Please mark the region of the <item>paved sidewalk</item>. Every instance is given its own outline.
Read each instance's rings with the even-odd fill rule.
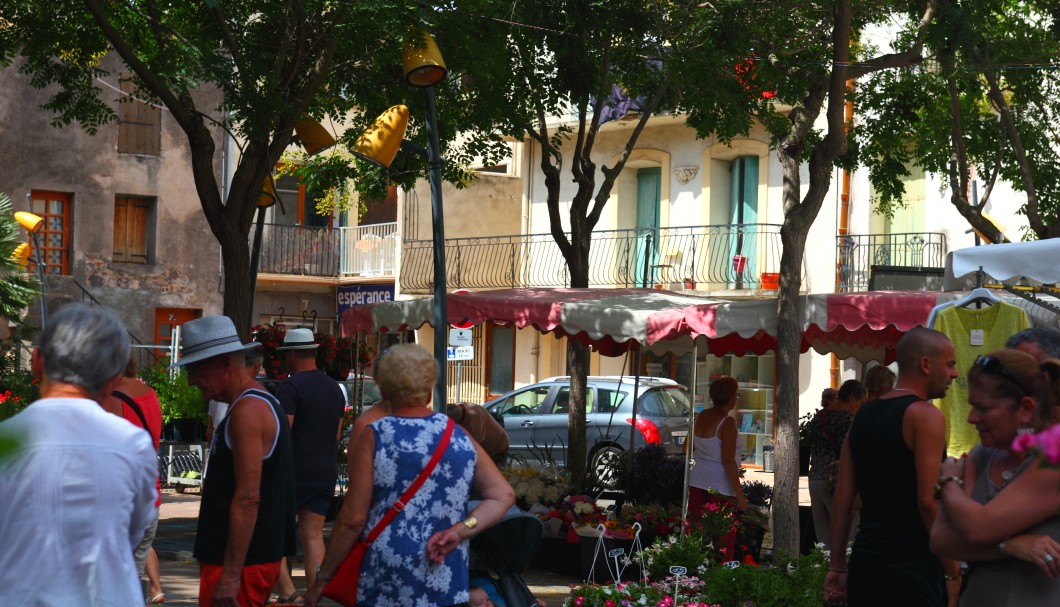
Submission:
[[[191,487],[185,494],[178,494],[172,489],[164,489],[158,530],[154,546],[161,560],[162,580],[167,605],[196,605],[198,589],[198,566],[192,555],[200,498],[198,490]],[[549,607],[559,607],[568,594],[569,585],[579,583],[577,578],[564,576],[537,569],[526,569],[523,576],[532,593],[546,601]],[[745,480],[759,480],[772,487],[774,474],[748,470],[745,474]],[[305,588],[304,572],[300,559],[296,558],[292,563],[296,588]],[[809,502],[806,477],[800,477],[799,503],[807,506]],[[326,535],[330,532],[330,523],[325,530]]]
[[[166,597],[165,605],[196,605],[198,593],[198,566],[192,555],[200,497],[198,491],[193,489],[183,494],[178,494],[172,489],[164,489],[158,529],[154,545],[161,562],[162,584]],[[578,582],[576,578],[561,576],[546,571],[526,569],[523,577],[530,589],[536,596],[545,600],[549,607],[559,607],[568,594],[569,586]],[[304,571],[299,557],[292,562],[293,575],[296,588],[305,589]],[[326,536],[330,531],[330,523],[325,530]]]

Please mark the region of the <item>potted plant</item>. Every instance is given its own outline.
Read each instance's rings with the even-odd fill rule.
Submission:
[[[188,384],[187,375],[182,367],[170,371],[168,358],[162,358],[152,366],[142,371],[139,377],[155,391],[160,401],[164,426],[164,437],[179,442],[197,442],[202,439],[204,425],[207,420],[207,409],[206,402],[198,388]]]

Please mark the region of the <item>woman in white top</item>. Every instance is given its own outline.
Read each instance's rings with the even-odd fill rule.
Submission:
[[[736,423],[730,415],[739,398],[737,381],[731,377],[725,376],[712,382],[709,388],[709,394],[713,407],[704,410],[697,415],[694,423],[692,444],[694,464],[690,475],[688,509],[690,521],[700,516],[708,504],[723,503],[733,507],[742,512],[746,511],[748,506],[739,477],[737,434]],[[734,531],[723,538],[726,561],[734,556],[736,535]]]

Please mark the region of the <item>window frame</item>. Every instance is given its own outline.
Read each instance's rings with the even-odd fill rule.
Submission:
[[[71,275],[70,256],[72,236],[73,195],[70,193],[46,190],[32,190],[30,196],[30,211],[44,219],[44,225],[37,238],[41,244],[40,254],[45,263],[44,274]],[[49,203],[60,200],[63,204],[63,212],[59,214],[49,212]],[[49,246],[49,236],[60,234],[60,246]],[[58,251],[60,260],[58,264],[49,262],[50,252]],[[62,227],[59,231],[52,228],[52,218],[60,217]],[[33,266],[27,268],[31,271],[35,271],[36,254],[29,258]],[[43,209],[37,207],[37,201],[43,202]],[[32,238],[30,246],[34,246]]]
[[[119,194],[115,196],[114,205],[114,213],[112,255],[112,261],[116,263],[128,263],[148,265],[155,263],[153,252],[156,200],[152,197]],[[130,251],[129,235],[135,229],[129,219],[129,209],[133,205],[143,208],[143,220],[142,231],[143,251],[134,253]],[[119,235],[119,209],[123,204],[125,208],[124,235]],[[122,243],[118,243],[120,238],[124,239]]]

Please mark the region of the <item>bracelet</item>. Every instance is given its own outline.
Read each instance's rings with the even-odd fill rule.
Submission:
[[[831,572],[842,573],[846,573],[849,571],[846,569],[829,568],[830,573]]]
[[[944,574],[944,579],[947,581],[951,581],[960,579],[960,573],[956,574],[958,575],[954,575]]]
[[[316,569],[316,575],[317,579],[326,582],[330,581],[332,578],[332,576],[327,576],[323,575],[319,566]]]
[[[942,496],[942,491],[945,485],[951,482],[955,482],[958,486],[963,487],[964,485],[963,481],[960,477],[954,476],[949,476],[947,477],[940,477],[935,486],[934,496],[936,500],[941,500]]]

